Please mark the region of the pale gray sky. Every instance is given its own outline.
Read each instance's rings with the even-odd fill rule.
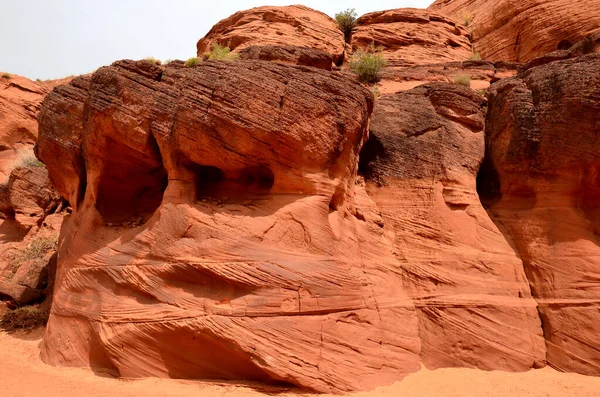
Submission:
[[[0,0],[1,19],[0,26],[0,71],[22,75],[31,79],[50,79],[91,72],[101,66],[123,58],[140,59],[152,56],[158,59],[186,59],[195,55],[195,43],[207,33],[214,24],[237,11],[263,5],[278,5],[303,4],[331,15],[348,8],[355,8],[359,15],[373,11],[406,7],[426,8],[433,0],[299,0],[295,1],[275,0],[97,0]]]

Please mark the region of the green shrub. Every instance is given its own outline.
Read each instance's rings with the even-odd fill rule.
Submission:
[[[370,84],[379,81],[381,72],[388,62],[383,55],[382,50],[377,50],[371,47],[366,50],[358,50],[354,53],[349,62],[349,67],[358,77],[361,82]]]
[[[201,62],[200,58],[196,57],[191,57],[193,58],[189,58],[184,64],[185,67],[191,67],[195,66]]]
[[[7,73],[3,73],[2,76],[2,78],[7,79],[11,79],[11,75]]]
[[[145,59],[145,60],[157,65],[161,65],[161,61],[157,59],[156,59],[153,57],[148,57],[146,58]]]
[[[233,61],[239,59],[239,54],[231,52],[230,46],[222,46],[216,42],[212,42],[211,51],[207,52],[202,55],[205,60],[228,61]]]
[[[357,15],[354,8],[348,9],[339,13],[335,14],[335,18],[339,27],[344,34],[345,40],[349,44],[353,29],[357,26]]]
[[[470,88],[471,79],[470,76],[464,75],[459,75],[461,76],[456,76],[454,79],[454,83],[458,85],[462,85],[466,87]]]
[[[470,60],[482,60],[481,54],[477,52],[473,52],[471,56],[467,59]]]
[[[5,330],[26,329],[34,328],[45,325],[48,322],[49,312],[40,308],[39,306],[24,306],[8,312],[0,319],[0,328]]]

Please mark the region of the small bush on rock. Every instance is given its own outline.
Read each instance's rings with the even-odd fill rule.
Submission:
[[[46,310],[42,310],[39,306],[24,306],[8,312],[0,319],[0,328],[5,330],[28,329],[39,327],[45,325],[48,320],[49,314]]]
[[[464,86],[470,88],[471,79],[469,76],[465,75],[461,75],[454,78],[454,82],[455,84]]]
[[[153,57],[149,57],[144,59],[152,63],[157,65],[161,65],[161,61],[157,59],[156,59]]]
[[[473,52],[471,56],[467,59],[470,60],[482,60],[481,54],[477,52]]]
[[[44,165],[41,161],[40,162],[32,151],[25,152],[27,153],[21,155],[17,167],[43,167]]]
[[[204,53],[203,56],[205,60],[228,61],[233,61],[239,59],[239,54],[231,52],[230,46],[222,46],[216,42],[212,42],[211,51]]]
[[[468,28],[472,23],[474,18],[473,14],[467,13],[463,15],[463,25]]]
[[[375,99],[379,99],[381,97],[381,93],[378,87],[374,86],[371,89],[372,94],[373,94]]]
[[[191,67],[195,66],[200,63],[200,58],[194,57],[190,58],[184,63],[185,68],[186,67]]]
[[[345,40],[349,44],[353,29],[357,26],[357,15],[354,9],[348,9],[339,13],[335,14],[335,18],[339,27],[344,34]]]
[[[377,50],[371,47],[366,50],[359,50],[354,53],[350,60],[349,65],[350,69],[356,74],[361,82],[371,84],[379,81],[381,72],[387,64],[387,62],[381,50]]]
[[[7,73],[3,73],[5,74],[2,74],[2,78],[7,79],[11,79],[11,75]]]

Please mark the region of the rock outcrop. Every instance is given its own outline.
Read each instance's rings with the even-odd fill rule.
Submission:
[[[0,204],[0,211],[13,218],[24,228],[28,229],[37,224],[39,221],[55,211],[61,204],[62,200],[52,186],[48,177],[47,169],[40,162],[40,166],[18,168],[13,171],[5,188],[0,191]]]
[[[69,87],[60,87],[47,97],[40,118],[40,139],[36,148],[61,193],[78,203],[62,228],[54,302],[42,350],[42,359],[49,364],[101,368],[126,377],[154,376],[179,378],[238,379],[288,383],[312,390],[338,393],[390,383],[419,368],[420,345],[416,309],[404,291],[401,270],[382,231],[372,203],[355,181],[360,147],[366,138],[373,98],[369,91],[341,74],[258,61],[208,62],[189,69],[174,63],[165,67],[146,62],[120,61],[94,72],[87,93],[76,79]],[[86,165],[81,171],[62,174],[63,161]],[[72,150],[65,160],[50,154],[55,147]],[[72,110],[69,124],[64,121],[64,109]]]
[[[585,55],[596,53],[600,52],[600,31],[589,35],[569,48],[567,49],[560,49],[533,59],[524,66],[527,69],[556,61],[570,59]]]
[[[35,82],[17,75],[2,73],[0,80],[0,184],[5,183],[13,169],[21,163],[21,157],[35,144],[37,137],[37,114],[40,109],[42,100],[56,85],[68,82],[68,79],[40,82]]]
[[[267,46],[253,46],[242,49],[239,53],[241,59],[271,61],[286,64],[315,67],[326,70],[331,70],[333,65],[333,61],[331,56],[323,51],[312,48],[291,46],[279,46],[269,45]]]
[[[418,310],[423,363],[429,368],[466,366],[490,370],[505,370],[520,371],[545,365],[545,349],[536,302],[532,299],[521,261],[491,220],[479,201],[476,189],[476,176],[484,155],[485,100],[480,95],[462,86],[444,83],[432,83],[405,92],[383,97],[377,101],[372,119],[371,135],[361,154],[361,171],[365,177],[367,192],[382,212],[385,234],[393,245],[395,256],[402,265],[405,285]]]
[[[211,49],[213,42],[230,47],[235,53],[250,46],[294,46],[311,48],[327,52],[337,64],[343,60],[345,47],[344,36],[334,19],[323,13],[301,5],[280,7],[260,7],[238,12],[216,24],[197,44],[198,57]]]
[[[498,61],[527,62],[534,58],[558,49],[566,49],[589,34],[600,31],[600,0],[525,0],[521,1],[507,0],[438,0],[430,6],[429,10],[451,17],[464,24],[471,30],[476,49],[487,60]]]
[[[8,183],[0,186],[0,300],[8,300],[15,306],[21,306],[38,301],[45,296],[51,296],[51,289],[47,289],[51,282],[51,259],[56,250],[56,243],[62,219],[65,214],[63,201],[51,186],[46,169],[40,162],[38,166],[28,167],[20,167],[12,171]]]
[[[600,252],[599,226],[600,182],[598,178],[600,119],[600,53],[531,68],[510,79],[494,84],[490,91],[486,138],[488,143],[486,166],[482,169],[480,193],[498,223],[504,229],[507,240],[512,241],[523,260],[534,298],[538,301],[547,345],[547,361],[554,368],[591,375],[600,375],[600,355],[597,327],[600,322],[600,264],[597,259]]]
[[[357,21],[358,25],[352,35],[351,43],[353,49],[366,48],[373,45],[382,49],[390,67],[412,66],[418,64],[424,64],[467,60],[472,53],[468,30],[450,19],[438,14],[418,9],[394,9],[385,11],[369,13],[360,17]]]
[[[434,64],[416,65],[411,67],[397,68],[385,68],[382,73],[380,82],[376,85],[381,94],[392,94],[401,91],[406,91],[424,84],[434,82],[445,82],[452,83],[457,79],[462,78],[466,78],[470,79],[470,88],[480,91],[485,90],[493,83],[502,79],[513,76],[517,73],[520,65],[515,63],[501,62],[495,62],[476,60],[461,62],[451,62]]]

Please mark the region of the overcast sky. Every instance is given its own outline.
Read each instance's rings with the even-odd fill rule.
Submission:
[[[195,43],[207,33],[214,24],[237,11],[263,5],[278,5],[303,4],[332,15],[347,8],[355,8],[359,15],[373,11],[405,7],[426,8],[433,0],[301,0],[295,1],[273,0],[95,0],[0,0],[1,9],[0,36],[0,71],[22,75],[32,79],[50,79],[91,72],[101,66],[122,58],[139,59],[153,56],[158,59],[186,59],[195,55]]]

